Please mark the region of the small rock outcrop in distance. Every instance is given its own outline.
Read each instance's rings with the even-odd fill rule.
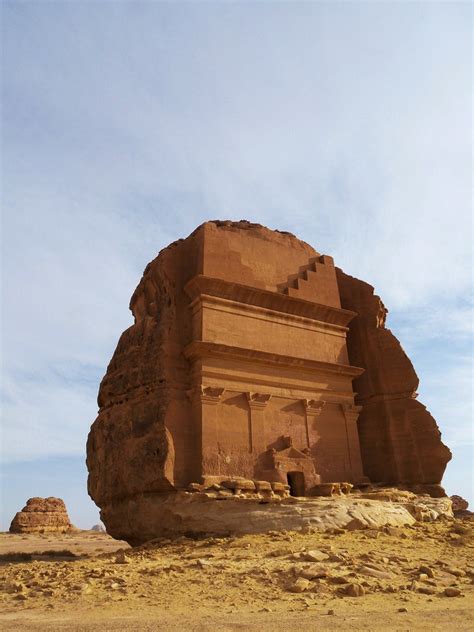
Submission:
[[[468,510],[469,504],[465,499],[458,495],[452,495],[450,498],[452,502],[452,507],[453,511],[464,511]]]
[[[71,524],[64,501],[61,498],[51,497],[46,498],[34,497],[28,500],[24,508],[16,514],[12,521],[9,529],[10,533],[41,533],[52,532],[63,533],[76,528]]]
[[[90,530],[95,532],[106,533],[106,531],[105,527],[101,524],[96,524],[92,526]]]
[[[290,496],[298,499],[364,489],[370,484],[387,485],[439,498],[446,497],[440,484],[451,453],[441,440],[438,425],[424,405],[417,400],[418,377],[401,344],[386,326],[387,310],[371,285],[338,269],[330,255],[321,254],[295,236],[246,221],[218,221],[205,222],[186,238],[169,245],[147,266],[129,304],[135,321],[121,336],[98,391],[99,412],[89,434],[87,446],[88,492],[100,509],[108,534],[135,544],[157,537],[167,511],[170,532],[183,528],[185,519],[178,504],[190,494],[196,494],[186,505],[194,510],[204,498],[210,525],[215,513],[235,511],[245,521],[246,494],[270,501],[267,514],[278,512],[273,506]],[[208,490],[215,485],[220,503],[206,501]],[[190,508],[190,531],[198,528]]]

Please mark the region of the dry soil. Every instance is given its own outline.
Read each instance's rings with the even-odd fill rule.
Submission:
[[[233,631],[374,630],[474,630],[474,564],[473,521],[467,518],[463,520],[418,523],[412,527],[330,533],[288,532],[225,538],[161,540],[134,549],[103,534],[84,532],[55,537],[51,535],[0,535],[0,578],[2,589],[0,623],[1,630],[72,630],[76,631],[139,630]],[[20,561],[16,553],[42,553]]]

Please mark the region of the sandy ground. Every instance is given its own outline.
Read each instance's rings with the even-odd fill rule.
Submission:
[[[466,519],[417,525],[412,527],[346,532],[335,534],[290,532],[227,538],[163,540],[133,549],[104,535],[86,532],[65,536],[19,536],[4,534],[0,535],[0,553],[68,550],[78,557],[44,556],[28,561],[8,561],[0,556],[1,605],[0,624],[1,630],[187,630],[199,632],[246,630],[269,632],[295,630],[474,630],[474,560],[473,521]]]

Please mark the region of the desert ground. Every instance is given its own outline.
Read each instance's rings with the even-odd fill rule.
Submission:
[[[250,630],[255,631],[320,630],[474,630],[474,563],[473,520],[469,517],[452,521],[446,520],[400,528],[389,527],[355,531],[337,530],[331,533],[274,532],[262,535],[199,539],[157,540],[135,549],[106,535],[85,531],[62,535],[0,535],[1,630],[39,630],[188,630],[197,632]]]

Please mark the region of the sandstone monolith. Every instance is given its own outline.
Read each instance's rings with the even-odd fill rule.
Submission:
[[[29,499],[22,510],[16,514],[11,523],[9,531],[12,533],[44,533],[55,532],[62,533],[74,529],[69,519],[65,504],[63,500],[59,498],[51,497],[45,498],[35,497]]]
[[[215,492],[220,502],[246,498],[269,503],[295,497],[342,494],[382,483],[443,497],[440,482],[451,452],[442,444],[435,420],[415,396],[419,379],[396,337],[385,327],[386,309],[372,287],[335,267],[332,257],[320,254],[295,236],[246,222],[215,221],[202,224],[187,238],[169,245],[148,265],[130,303],[135,323],[122,334],[98,392],[99,415],[91,427],[87,446],[88,490],[101,511],[101,518],[112,536],[136,543],[160,534],[160,510],[166,497],[177,492],[202,495],[204,499]]]

